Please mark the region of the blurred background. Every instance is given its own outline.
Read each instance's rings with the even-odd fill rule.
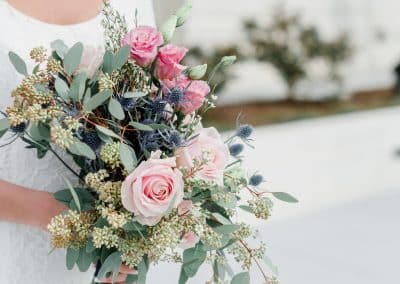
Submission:
[[[207,116],[205,124],[217,126],[220,130],[229,131],[235,128],[236,118],[241,112],[243,121],[257,126],[254,139],[255,150],[247,151],[246,163],[250,171],[263,173],[266,179],[265,188],[272,191],[286,191],[297,197],[300,202],[294,205],[276,201],[273,215],[268,222],[247,221],[256,225],[268,247],[268,255],[279,269],[279,279],[282,284],[340,284],[400,283],[400,277],[397,272],[400,232],[399,226],[400,206],[400,60],[400,2],[395,0],[248,0],[244,1],[214,0],[192,0],[194,8],[192,17],[178,34],[178,41],[192,48],[186,59],[188,64],[206,62],[213,67],[222,55],[238,55],[238,63],[218,77],[219,107]],[[162,22],[184,1],[176,0],[154,0],[158,23]],[[252,283],[263,283],[256,271]],[[168,274],[179,272],[166,265]],[[208,272],[203,270],[205,280]]]

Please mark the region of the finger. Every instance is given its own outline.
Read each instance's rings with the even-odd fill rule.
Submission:
[[[106,284],[111,283],[121,283],[125,282],[127,276],[125,275],[127,274],[118,274],[118,276],[113,280],[112,276],[104,279],[96,279],[97,284],[98,283],[102,283]]]
[[[134,269],[129,268],[127,265],[123,264],[122,264],[120,268],[120,271],[119,272],[123,274],[137,274],[137,271]]]

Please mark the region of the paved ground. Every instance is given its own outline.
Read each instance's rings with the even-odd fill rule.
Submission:
[[[320,119],[283,124],[258,129],[256,133],[256,150],[248,153],[248,167],[253,171],[263,172],[268,181],[267,188],[272,191],[287,191],[299,198],[300,203],[296,205],[288,205],[277,202],[273,218],[267,223],[253,222],[260,230],[265,241],[270,247],[268,254],[279,267],[281,284],[390,284],[400,283],[398,269],[400,250],[400,231],[398,223],[400,212],[400,159],[393,154],[400,146],[400,107],[349,114]],[[178,270],[172,266],[162,265],[157,271],[150,274],[149,283],[176,283]],[[203,270],[198,278],[190,283],[197,284],[204,283],[210,271]],[[253,284],[262,284],[258,274],[254,274]]]

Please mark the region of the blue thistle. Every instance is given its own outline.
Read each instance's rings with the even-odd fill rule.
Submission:
[[[169,132],[168,142],[175,147],[178,147],[182,145],[182,138],[179,132],[178,131],[174,131],[170,133]]]
[[[13,132],[17,133],[21,133],[25,131],[27,127],[27,124],[23,122],[24,123],[21,123],[15,126],[11,126],[10,128]]]
[[[246,140],[252,135],[253,131],[253,127],[251,125],[247,124],[243,124],[238,127],[236,131],[236,136],[244,140]]]
[[[87,144],[89,146],[94,150],[97,150],[100,146],[102,141],[101,140],[98,136],[96,132],[86,132],[82,133],[83,142]]]
[[[229,146],[229,150],[230,154],[234,157],[236,157],[240,154],[241,154],[244,149],[244,145],[239,143],[235,143],[237,144],[233,144]]]
[[[125,111],[132,111],[135,107],[136,103],[135,102],[132,98],[121,98],[120,101],[121,105]]]
[[[168,94],[167,99],[170,104],[177,105],[181,103],[184,99],[184,92],[181,88],[177,87],[175,87],[171,89]]]
[[[166,101],[159,99],[157,99],[153,101],[151,105],[152,111],[155,114],[163,114],[164,111],[167,103]]]
[[[255,174],[251,176],[249,180],[249,185],[256,187],[257,186],[261,184],[264,180],[263,176],[259,174]]]

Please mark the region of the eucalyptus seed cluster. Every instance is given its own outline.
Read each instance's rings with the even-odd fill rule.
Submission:
[[[102,12],[104,16],[101,23],[104,29],[104,33],[106,46],[108,50],[115,51],[120,47],[120,43],[123,37],[128,31],[126,20],[110,3],[110,1],[104,1],[104,6]]]
[[[69,148],[74,142],[74,138],[71,129],[66,129],[59,125],[55,125],[51,127],[51,132],[50,130],[51,135],[51,139],[53,143],[54,143],[63,149]]]
[[[114,248],[118,247],[119,239],[118,235],[116,235],[113,229],[109,227],[106,226],[102,228],[96,227],[95,227],[92,233],[93,244],[95,248],[100,248],[104,246],[108,248]]]
[[[253,214],[258,218],[261,219],[265,219],[265,220],[269,218],[271,214],[272,204],[271,200],[265,197],[256,197],[253,199],[248,201],[249,205],[252,210]]]
[[[30,58],[36,62],[37,63],[43,63],[46,59],[47,58],[46,49],[44,47],[40,46],[40,47],[33,48],[30,53]]]
[[[99,196],[99,200],[106,203],[112,204],[116,206],[120,205],[121,201],[121,197],[120,193],[122,181],[106,181],[104,180],[110,176],[105,170],[101,170],[95,173],[90,173],[86,175],[85,180],[86,185],[91,188],[97,192]]]
[[[50,223],[47,227],[52,237],[52,243],[55,248],[65,248],[69,247],[76,248],[86,245],[87,237],[91,230],[93,222],[95,221],[96,217],[93,213],[85,212],[80,213],[75,211],[70,210],[63,214],[59,215],[53,218]]]
[[[100,152],[100,157],[107,165],[113,169],[120,167],[121,164],[120,159],[120,142],[114,142],[103,145]]]
[[[115,88],[115,84],[114,82],[111,78],[110,75],[106,74],[102,74],[99,80],[99,88],[100,92],[108,90],[113,90],[114,86]]]

